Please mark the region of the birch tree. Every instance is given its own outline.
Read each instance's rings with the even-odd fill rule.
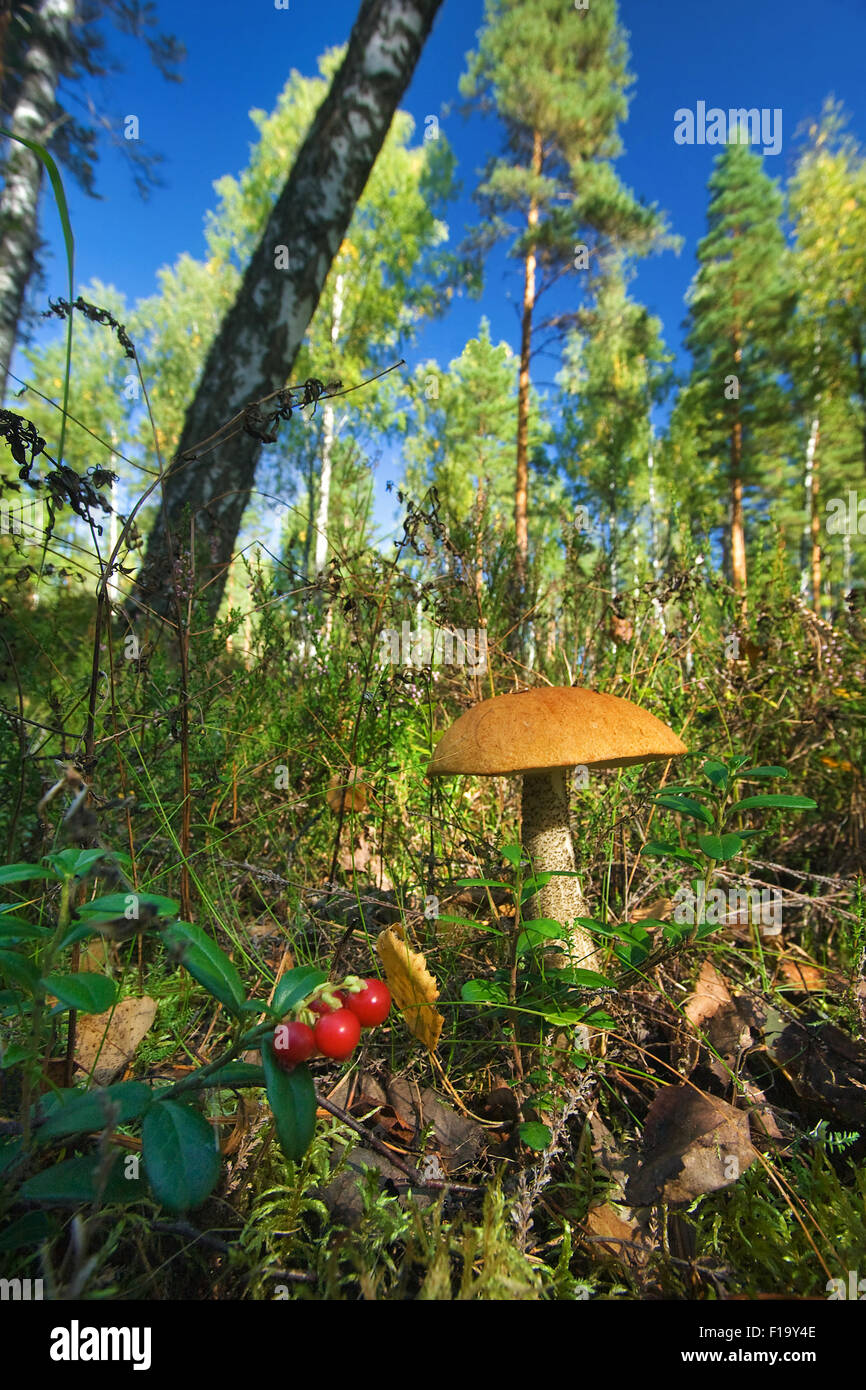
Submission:
[[[250,495],[262,442],[250,422],[246,408],[285,387],[333,262],[431,28],[441,0],[364,0],[349,41],[348,52],[306,137],[245,272],[237,296],[209,352],[196,394],[187,411],[178,450],[164,480],[164,504],[152,533],[131,608],[145,608],[167,618],[174,611],[173,570],[181,542],[194,529],[193,553],[183,559],[204,589],[208,611],[217,612],[245,505]],[[238,421],[226,432],[226,421]]]
[[[65,106],[63,86],[71,81],[78,88],[85,77],[104,77],[110,72],[104,54],[104,39],[95,22],[104,14],[124,33],[145,39],[154,63],[167,80],[180,80],[176,68],[184,56],[184,48],[173,36],[148,34],[154,22],[153,9],[145,0],[104,0],[84,8],[75,0],[40,0],[34,7],[18,6],[8,15],[6,60],[0,80],[0,123],[15,136],[43,145],[88,194],[95,196],[97,128],[77,120]],[[0,200],[0,401],[4,396],[10,363],[24,311],[27,291],[40,271],[38,213],[44,167],[38,156],[26,146],[10,139],[4,162],[4,187]],[[123,139],[120,120],[104,113],[98,129],[109,134],[131,164],[137,189],[144,197],[155,182],[158,157],[148,153],[142,142]]]

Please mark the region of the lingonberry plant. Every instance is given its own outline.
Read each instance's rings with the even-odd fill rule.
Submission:
[[[342,1060],[356,1047],[363,1026],[383,1021],[391,1002],[382,982],[350,976],[334,985],[315,967],[299,966],[281,976],[269,1004],[248,997],[236,965],[202,928],[177,919],[177,903],[171,899],[132,891],[101,896],[75,908],[74,901],[88,880],[109,870],[122,878],[127,858],[98,849],[68,849],[48,855],[38,864],[20,863],[0,868],[0,886],[24,891],[22,901],[0,905],[0,1012],[14,1036],[2,1049],[2,1069],[20,1075],[20,1118],[0,1144],[0,1172],[17,1186],[16,1201],[52,1202],[153,1199],[173,1213],[199,1206],[216,1187],[221,1166],[212,1128],[199,1106],[205,1091],[265,1087],[281,1148],[288,1160],[299,1161],[311,1143],[315,1129],[316,1093],[308,1061],[316,1048],[322,1055]],[[156,931],[169,954],[220,1004],[231,1022],[229,1040],[221,1055],[170,1086],[131,1080],[102,1087],[56,1087],[45,1068],[57,1019],[64,1014],[103,1014],[117,1004],[118,988],[107,975],[63,969],[61,963],[77,944],[96,933],[120,942],[147,928]],[[139,1125],[143,1163],[131,1173],[114,1138],[119,1126]],[[86,1150],[51,1166],[44,1161],[51,1148]],[[261,1067],[239,1060],[243,1053],[261,1047]],[[40,911],[32,913],[35,883],[44,884]],[[87,1136],[104,1136],[95,1154]],[[346,1006],[357,999],[363,1018]]]
[[[369,1028],[377,1026],[387,1018],[391,1005],[391,996],[387,985],[377,979],[362,979],[349,975],[338,987],[331,982],[316,988],[308,998],[295,1007],[292,1017],[281,1024],[275,1030],[273,1044],[278,1063],[286,1070],[291,1070],[299,1062],[305,1061],[316,1052],[335,1060],[345,1060],[354,1050],[360,1039],[362,1027]]]

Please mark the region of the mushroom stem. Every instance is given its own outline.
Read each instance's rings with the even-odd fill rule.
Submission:
[[[573,874],[576,868],[573,844],[569,825],[568,796],[564,769],[556,768],[546,772],[524,774],[522,792],[522,844],[530,857],[533,872],[566,871]],[[566,925],[588,914],[577,877],[556,876],[550,879],[527,903],[525,918],[548,918]],[[570,963],[585,969],[600,970],[595,944],[589,933],[579,926],[569,926],[562,936],[572,957]]]

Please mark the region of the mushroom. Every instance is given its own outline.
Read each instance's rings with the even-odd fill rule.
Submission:
[[[583,688],[542,687],[493,697],[465,711],[438,742],[427,776],[462,774],[486,776],[522,773],[522,844],[530,858],[533,872],[566,871],[573,875],[576,867],[569,821],[566,769],[577,767],[615,768],[680,755],[687,751],[680,739],[654,715],[625,699]],[[567,926],[573,964],[598,971],[598,958],[592,937],[583,928],[571,926],[575,918],[588,915],[577,877],[553,876],[527,904],[527,918],[545,917]]]

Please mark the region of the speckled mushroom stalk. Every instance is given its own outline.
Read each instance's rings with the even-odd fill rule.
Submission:
[[[522,789],[522,844],[530,858],[534,874],[550,871],[577,871],[569,822],[568,794],[565,770],[560,768],[542,772],[524,774]],[[527,903],[523,914],[525,919],[548,918],[563,924],[567,928],[564,937],[571,959],[555,962],[598,971],[600,966],[593,937],[579,925],[566,926],[576,918],[588,915],[578,877],[557,876],[550,879]]]

